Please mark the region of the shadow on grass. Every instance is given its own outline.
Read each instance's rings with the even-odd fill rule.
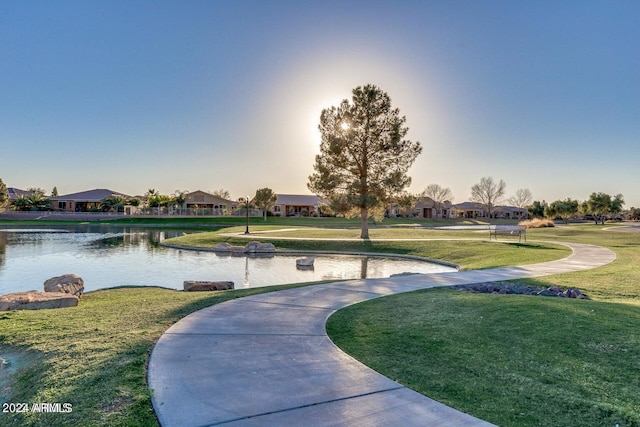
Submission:
[[[40,352],[19,347],[4,346],[0,345],[0,404],[5,404],[13,393],[14,389],[20,389],[24,383],[27,385],[34,382],[34,376],[42,375],[42,370],[39,368],[44,357]]]

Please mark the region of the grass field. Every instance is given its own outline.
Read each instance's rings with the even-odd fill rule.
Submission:
[[[384,298],[342,310],[329,319],[328,333],[338,346],[375,370],[429,397],[500,426],[638,426],[640,421],[638,372],[640,368],[640,311],[637,305],[509,295],[481,295],[445,289],[435,289]]]
[[[464,269],[475,269],[535,263],[561,258],[570,255],[570,250],[562,245],[540,242],[518,243],[517,239],[506,239],[499,242],[488,242],[488,231],[452,231],[425,229],[385,228],[370,230],[371,241],[363,241],[357,237],[360,230],[311,228],[298,227],[294,229],[290,228],[280,231],[280,227],[261,226],[253,228],[252,234],[247,237],[243,235],[244,228],[240,227],[227,228],[214,232],[192,234],[168,240],[164,243],[203,248],[211,248],[220,242],[226,242],[236,245],[244,245],[249,240],[264,240],[273,243],[276,247],[296,250],[343,251],[412,255],[459,264]],[[395,238],[412,240],[391,240]]]
[[[592,298],[588,301],[530,297],[469,294],[444,288],[387,297],[341,310],[329,320],[328,329],[335,341],[348,352],[380,372],[431,397],[499,425],[640,425],[639,381],[640,279],[640,234],[605,231],[593,225],[576,226],[530,231],[527,245],[514,242],[486,243],[487,236],[473,231],[444,231],[388,227],[372,229],[372,241],[346,240],[331,241],[285,240],[289,237],[327,237],[350,240],[354,230],[318,230],[318,222],[310,229],[302,230],[303,224],[292,221],[282,225],[299,230],[278,232],[268,225],[255,225],[256,241],[268,237],[278,247],[324,250],[361,250],[412,254],[455,262],[466,268],[484,268],[538,262],[568,255],[566,247],[531,240],[571,241],[598,244],[611,248],[619,255],[614,263],[598,269],[525,281],[538,285],[577,286]],[[0,313],[0,357],[8,362],[0,364],[0,402],[69,402],[74,406],[72,414],[0,414],[0,425],[157,426],[146,382],[146,363],[153,345],[165,329],[190,312],[228,299],[269,290],[264,288],[202,294],[191,294],[156,288],[124,288],[87,293],[76,309],[8,312]],[[181,242],[205,246],[221,241],[244,244],[247,240],[224,232],[238,233],[236,229],[185,236]],[[458,238],[463,240],[398,241],[382,240],[409,236],[422,239]]]
[[[447,289],[434,289],[393,296],[352,306],[335,314],[328,322],[328,334],[343,350],[387,376],[439,401],[499,425],[510,426],[634,426],[640,425],[640,325],[640,234],[603,231],[602,227],[580,226],[533,231],[529,234],[538,238],[598,244],[613,249],[619,256],[612,264],[593,270],[519,281],[538,286],[576,286],[591,297],[590,301],[519,296],[471,294]]]
[[[122,288],[90,292],[84,295],[79,306],[71,309],[28,311],[0,312],[0,357],[6,361],[0,369],[0,402],[27,403],[47,402],[71,403],[73,412],[60,414],[22,413],[14,414],[0,413],[0,425],[33,426],[158,426],[150,401],[151,396],[146,384],[146,365],[153,345],[167,328],[184,316],[194,311],[227,300],[275,289],[265,288],[206,293],[186,293],[164,288],[140,288]]]

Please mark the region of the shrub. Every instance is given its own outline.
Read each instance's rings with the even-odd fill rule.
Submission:
[[[527,227],[528,228],[536,228],[553,227],[555,226],[554,222],[550,219],[542,218],[533,218],[533,219],[521,221],[518,225],[523,225]]]

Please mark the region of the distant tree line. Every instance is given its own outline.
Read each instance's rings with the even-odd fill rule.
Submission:
[[[580,215],[584,218],[593,220],[597,224],[604,224],[607,219],[612,219],[619,218],[624,204],[624,199],[622,194],[617,194],[613,196],[602,192],[593,192],[588,199],[582,202],[569,198],[548,203],[544,201],[535,201],[528,209],[530,216],[540,218],[545,217],[553,219],[560,218],[566,223],[572,218]],[[640,209],[631,208],[629,212],[630,219],[640,219]]]

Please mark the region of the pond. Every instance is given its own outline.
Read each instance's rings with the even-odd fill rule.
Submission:
[[[233,281],[236,288],[254,287],[323,280],[385,277],[403,272],[422,273],[456,271],[450,267],[417,260],[339,255],[317,255],[313,269],[297,269],[295,260],[302,255],[279,255],[268,257],[222,256],[212,252],[183,250],[166,248],[158,243],[164,239],[182,235],[182,231],[100,225],[84,226],[28,229],[0,226],[0,294],[31,290],[43,290],[43,282],[52,277],[70,273],[79,275],[85,281],[85,291],[121,286],[159,286],[181,290],[185,280],[214,280]]]

